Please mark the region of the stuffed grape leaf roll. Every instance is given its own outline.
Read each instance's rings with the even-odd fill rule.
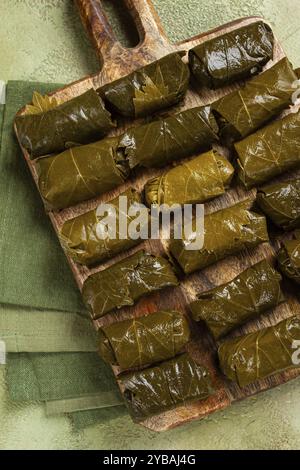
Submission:
[[[120,377],[120,382],[128,408],[134,421],[138,421],[180,405],[184,405],[196,400],[204,400],[214,393],[209,372],[205,366],[197,364],[188,354],[183,355],[162,363],[156,366],[132,373],[124,375]]]
[[[101,236],[101,223],[104,217],[98,213],[99,205],[94,209],[65,222],[62,227],[59,236],[61,242],[67,253],[77,262],[81,264],[90,265],[103,261],[116,255],[122,251],[129,249],[141,242],[141,238],[133,239],[129,237],[128,230],[128,226],[134,217],[129,215],[128,210],[132,205],[137,205],[142,204],[141,195],[132,189],[128,189],[117,197],[105,203],[110,205],[110,212],[105,212],[105,217],[108,213],[112,216],[116,215],[115,221],[116,237],[108,235],[105,239]],[[127,225],[127,238],[120,238],[118,229],[121,218],[123,223]]]
[[[271,124],[265,127],[241,141],[235,144],[235,148],[238,155],[238,162],[239,168],[238,175],[239,179],[246,189],[260,185],[284,172],[300,166],[300,111],[296,113],[292,113],[280,120],[275,121]]]
[[[278,254],[278,258],[279,266],[283,274],[297,283],[300,284],[300,231],[296,231],[295,235],[295,239],[283,241],[283,245]]]
[[[160,167],[168,164],[173,161],[190,156],[204,150],[208,150],[217,139],[218,126],[209,106],[204,107],[196,107],[168,117],[164,119],[155,120],[147,124],[134,127],[127,130],[120,139],[119,144],[119,150],[128,160],[130,168],[141,167],[151,168],[152,167]]]
[[[197,46],[189,51],[189,63],[191,71],[197,82],[202,86],[213,89],[228,85],[235,81],[248,78],[261,71],[263,66],[273,57],[273,49],[274,39],[273,34],[269,26],[262,21],[258,21],[249,25],[239,28],[203,43]]]
[[[100,331],[100,342],[99,346],[100,354],[105,361],[113,365],[118,365],[122,370],[133,368],[140,367],[169,359],[182,352],[190,337],[190,332],[189,325],[185,317],[182,313],[175,311],[159,311],[148,315],[119,322],[103,327]]]
[[[279,114],[286,108],[292,105],[292,98],[296,88],[295,82],[297,78],[290,63],[286,57],[279,61],[279,62],[269,69],[259,75],[254,77],[239,89],[225,96],[213,104],[212,108],[216,116],[220,129],[221,136],[225,141],[240,140],[253,132]]]
[[[271,375],[280,372],[293,368],[299,367],[300,363],[295,345],[300,341],[300,316],[293,316],[283,321],[278,324],[247,335],[238,337],[224,342],[219,348],[218,352],[221,368],[226,376],[241,387],[246,386],[258,380],[266,378]]]
[[[234,169],[228,160],[216,151],[211,150],[169,170],[162,175],[148,181],[145,187],[145,194],[148,205],[155,204],[166,204],[170,205],[175,204],[201,203],[223,194],[229,186],[234,173]]]
[[[300,227],[300,179],[272,184],[259,189],[257,195],[257,203],[263,211],[272,221],[275,225],[285,230],[289,230]]]
[[[106,138],[98,142],[82,146],[71,148],[55,156],[46,157],[42,158],[37,161],[37,168],[39,175],[39,189],[46,203],[50,208],[61,209],[94,197],[113,189],[124,182],[130,172],[126,160],[117,151],[118,138]]]
[[[90,309],[94,318],[99,318],[114,309],[118,309],[122,307],[134,305],[141,297],[169,286],[174,286],[178,285],[178,281],[171,265],[166,259],[149,254],[139,250],[138,252],[106,269],[89,276],[84,283],[82,291],[83,298],[86,304]]]
[[[268,310],[274,308],[285,300],[280,286],[281,276],[265,259],[245,270],[230,282],[197,295],[197,299],[190,304],[193,318],[197,321],[204,320],[216,340],[248,321],[258,316]]]
[[[187,90],[189,82],[189,68],[182,60],[183,52],[176,52],[168,55],[160,59],[100,88],[97,90],[112,110],[124,116],[136,118],[149,115],[167,107],[174,105],[183,99]]]
[[[86,92],[47,111],[36,114],[27,114],[16,117],[15,123],[20,144],[26,148],[32,158],[52,153],[62,152],[68,147],[80,144],[85,144],[99,139],[105,136],[114,126],[110,114],[104,107],[102,100],[94,89],[91,89]]]
[[[253,204],[251,200],[247,200],[232,206],[204,216],[204,243],[202,249],[189,249],[189,245],[195,242],[192,236],[187,239],[174,239],[170,241],[170,252],[185,273],[191,273],[197,270],[202,269],[228,256],[235,254],[244,249],[256,247],[259,244],[269,240],[265,217],[250,210]],[[193,233],[196,233],[196,227],[193,225]]]

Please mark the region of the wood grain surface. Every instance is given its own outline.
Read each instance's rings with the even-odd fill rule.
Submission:
[[[135,22],[140,38],[140,43],[134,48],[126,49],[117,41],[99,0],[75,0],[84,24],[98,53],[102,67],[100,73],[85,78],[52,93],[56,97],[62,101],[67,100],[82,93],[92,87],[96,88],[122,76],[171,52],[182,50],[187,51],[200,43],[256,21],[262,18],[252,17],[240,19],[177,44],[171,44],[168,40],[150,0],[124,0]],[[197,324],[190,319],[192,334],[192,339],[187,348],[195,360],[206,365],[211,372],[216,390],[216,394],[206,400],[179,407],[143,421],[143,425],[155,431],[163,431],[195,419],[201,418],[215,411],[226,408],[235,401],[279,385],[300,375],[300,370],[291,370],[257,382],[243,389],[230,382],[221,374],[217,364],[217,347],[203,323]],[[237,256],[229,257],[201,271],[182,279],[179,287],[166,289],[141,300],[133,307],[127,307],[94,321],[95,327],[121,320],[150,313],[160,309],[177,309],[188,315],[188,303],[195,298],[195,294],[209,289],[229,281],[246,268],[264,258],[273,262],[279,245],[280,234],[275,233],[271,243],[265,243],[253,250],[246,250]],[[164,170],[143,170],[138,172],[123,185],[100,197],[61,211],[50,211],[49,216],[57,233],[65,221],[97,206],[100,202],[109,200],[131,186],[142,192],[144,184],[149,178],[159,174]],[[276,323],[294,314],[300,314],[300,304],[297,298],[297,290],[286,280],[284,287],[288,302],[237,330],[232,335],[238,335],[256,330]],[[168,247],[166,240],[147,240],[133,249],[123,253],[93,269],[78,265],[67,256],[71,268],[79,288],[82,289],[83,282],[91,273],[99,271],[142,248],[154,254],[166,254]],[[197,90],[196,85],[192,83],[184,102],[172,109],[172,112],[210,103],[238,87],[238,84],[215,91],[201,89]],[[234,185],[225,195],[204,205],[207,213],[232,205],[248,197],[255,198],[255,190],[247,192],[240,187]],[[267,64],[267,68],[286,55],[276,39],[273,62]],[[136,125],[138,121],[123,120],[117,130],[110,135],[122,133],[129,126]],[[23,147],[24,156],[37,184],[37,174],[35,165]],[[224,154],[229,157],[227,149],[221,149]],[[290,174],[283,177],[289,178]]]

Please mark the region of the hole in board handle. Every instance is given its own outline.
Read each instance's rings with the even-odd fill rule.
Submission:
[[[111,26],[117,39],[123,46],[127,48],[131,48],[135,47],[139,44],[140,40],[138,32],[134,21],[129,11],[126,7],[123,0],[102,0],[101,3],[106,14],[109,20]]]

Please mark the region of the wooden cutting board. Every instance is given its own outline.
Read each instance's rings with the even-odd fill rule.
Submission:
[[[52,94],[61,101],[75,97],[92,87],[97,88],[159,58],[173,51],[187,50],[207,40],[256,21],[261,18],[253,17],[240,19],[203,34],[176,44],[171,44],[168,40],[150,0],[123,0],[134,20],[140,37],[140,42],[135,48],[126,49],[116,39],[99,0],[75,0],[80,12],[81,17],[91,37],[102,64],[102,69],[98,74],[84,78]],[[155,431],[163,431],[195,419],[201,418],[215,411],[223,409],[236,401],[286,382],[300,375],[300,369],[281,373],[242,389],[227,380],[218,369],[217,363],[216,346],[205,327],[190,320],[193,334],[193,338],[187,348],[196,361],[203,363],[210,369],[217,392],[207,400],[180,407],[145,420],[142,424]],[[184,279],[179,288],[170,288],[141,300],[136,306],[124,308],[116,313],[110,314],[94,322],[96,328],[109,323],[167,308],[176,309],[188,314],[187,304],[194,298],[196,292],[200,292],[229,281],[249,266],[264,258],[274,261],[275,252],[279,245],[278,239],[264,244],[253,250],[247,250],[237,256],[230,257]],[[146,180],[158,174],[163,170],[143,170],[124,185],[100,197],[65,210],[49,212],[49,216],[57,233],[66,220],[97,206],[102,201],[106,201],[116,196],[130,185],[141,191]],[[269,313],[239,329],[233,335],[247,333],[278,322],[296,313],[300,313],[300,304],[296,296],[296,289],[287,283],[286,288],[287,302]],[[67,255],[67,257],[80,290],[84,281],[92,272],[99,271],[143,247],[154,254],[166,254],[167,246],[166,241],[148,240],[135,248],[122,254],[92,270],[75,264]],[[210,103],[235,88],[237,85],[215,91],[204,91],[191,87],[183,103],[175,108],[176,111]],[[206,211],[211,212],[236,203],[248,197],[255,197],[255,189],[248,193],[239,187],[234,187],[225,195],[205,205]],[[35,165],[23,147],[23,152],[36,184],[37,176]],[[273,64],[285,56],[280,44],[276,40]],[[134,123],[124,121],[114,133],[120,134],[124,129]]]

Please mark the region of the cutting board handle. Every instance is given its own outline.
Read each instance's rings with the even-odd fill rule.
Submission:
[[[148,51],[148,56],[152,46],[156,48],[160,45],[163,50],[171,46],[162,27],[160,20],[155,10],[151,0],[124,0],[124,5],[128,10],[132,17],[136,26],[140,40],[139,44],[133,48],[127,48],[122,46],[117,40],[103,7],[101,0],[74,0],[79,9],[81,18],[92,40],[92,42],[100,58],[102,64],[108,66],[112,65],[115,60],[119,60],[124,55],[128,60],[129,56],[133,62],[140,60],[143,52]]]

